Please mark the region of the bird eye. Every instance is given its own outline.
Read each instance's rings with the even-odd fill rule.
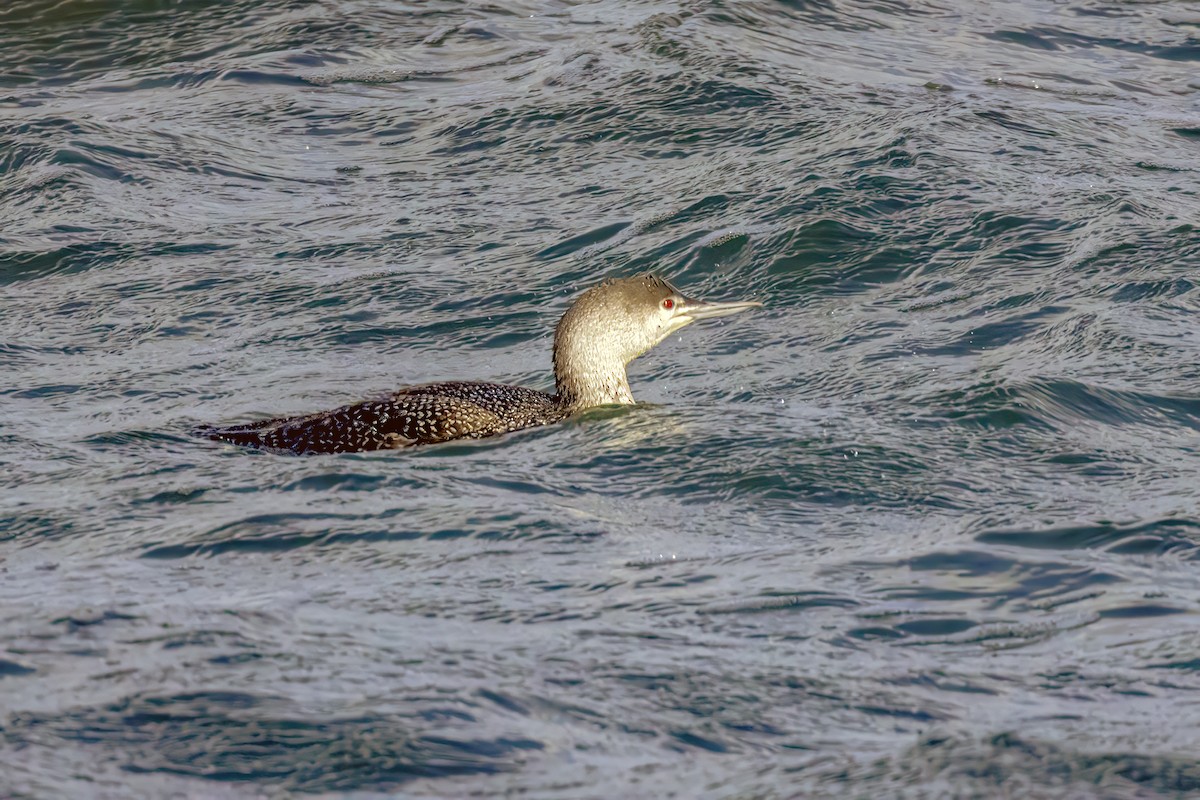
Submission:
[[[667,298],[662,301],[662,308],[665,310],[670,310],[674,308],[675,303],[672,298]]]

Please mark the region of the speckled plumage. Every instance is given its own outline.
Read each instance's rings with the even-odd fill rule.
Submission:
[[[229,427],[202,426],[196,433],[211,440],[303,454],[356,452],[391,449],[463,439],[477,439],[556,422],[585,409],[601,405],[634,403],[625,371],[628,363],[694,319],[728,315],[760,304],[754,303],[706,303],[685,297],[667,282],[650,274],[602,283],[584,293],[565,314],[555,331],[554,360],[557,395],[520,387],[481,382],[442,382],[406,388],[386,397],[309,415],[265,420]]]
[[[358,452],[391,449],[463,439],[476,439],[556,422],[568,416],[570,410],[554,396],[528,388],[481,382],[445,382],[406,388],[386,397],[309,415],[260,421],[240,426],[201,429],[206,438],[242,445],[290,451],[300,454]]]

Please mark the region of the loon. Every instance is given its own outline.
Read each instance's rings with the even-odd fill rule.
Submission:
[[[687,297],[668,282],[650,273],[633,277],[606,281],[584,292],[563,315],[554,333],[553,356],[556,387],[555,395],[526,388],[485,382],[440,382],[404,388],[388,396],[309,415],[268,419],[230,427],[202,426],[196,434],[215,441],[300,454],[360,452],[410,447],[462,439],[477,439],[557,422],[592,407],[634,403],[626,372],[627,364],[694,320],[726,316],[763,305],[757,302],[707,302]]]

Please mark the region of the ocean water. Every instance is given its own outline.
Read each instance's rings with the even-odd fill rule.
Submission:
[[[389,2],[384,0],[8,0],[0,13],[0,797],[1183,798],[1200,796],[1200,11],[1193,3],[676,0]],[[552,327],[573,296],[603,278],[651,269],[702,298],[761,300],[757,312],[688,327],[631,366],[637,405],[489,441],[394,453],[299,458],[242,450],[191,438],[192,426],[314,411],[436,379],[489,379],[549,389]]]

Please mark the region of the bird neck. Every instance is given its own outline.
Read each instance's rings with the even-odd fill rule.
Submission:
[[[648,315],[640,307],[647,299],[638,294],[631,298],[621,284],[607,283],[588,290],[563,315],[555,329],[553,361],[559,403],[572,412],[598,406],[635,404],[626,373],[627,364],[655,344],[649,328]],[[653,310],[658,302],[656,298],[647,308]]]
[[[554,349],[554,365],[557,394],[560,402],[575,411],[598,406],[620,404],[631,404],[635,403],[629,384],[624,361],[588,339],[577,339],[569,337],[559,337]]]
[[[573,410],[578,410],[607,405],[630,405],[635,403],[624,366],[602,372],[592,372],[581,375],[556,369],[556,389],[560,401]]]

